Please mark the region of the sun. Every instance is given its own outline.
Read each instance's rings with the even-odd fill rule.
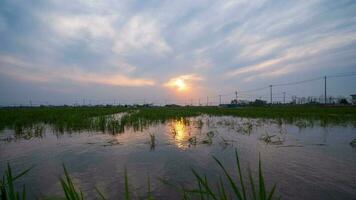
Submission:
[[[187,85],[184,81],[183,79],[178,79],[174,81],[174,85],[177,89],[179,91],[183,91],[187,89]]]

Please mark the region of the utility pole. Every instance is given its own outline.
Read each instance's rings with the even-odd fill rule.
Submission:
[[[221,101],[221,96],[223,95],[219,95],[219,104],[220,106],[222,102]]]
[[[273,85],[270,85],[270,104],[272,105],[273,102],[271,101],[273,100],[272,97],[272,89]]]
[[[324,104],[327,104],[327,78],[328,77],[324,76]]]
[[[198,102],[199,100],[199,106],[201,106],[201,99],[199,98]]]
[[[236,91],[235,90],[236,102],[237,104],[237,100],[238,96],[237,97],[238,92]]]
[[[286,103],[285,100],[286,92],[283,92],[283,99],[284,105]]]
[[[193,106],[193,99],[191,99],[191,106]]]
[[[207,107],[209,104],[209,97],[207,95]]]

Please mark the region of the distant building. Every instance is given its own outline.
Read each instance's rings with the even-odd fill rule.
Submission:
[[[350,95],[352,99],[352,104],[355,105],[356,105],[356,94],[351,94],[353,95]]]

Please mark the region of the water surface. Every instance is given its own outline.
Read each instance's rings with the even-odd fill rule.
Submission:
[[[128,172],[130,188],[136,198],[144,197],[147,190],[147,177],[150,176],[153,195],[159,199],[178,199],[182,198],[176,191],[156,179],[161,178],[174,183],[196,186],[190,168],[195,169],[213,181],[223,174],[211,156],[216,156],[226,165],[227,169],[235,174],[234,149],[238,150],[243,170],[250,166],[254,173],[257,169],[259,153],[261,157],[266,181],[269,189],[277,182],[277,194],[282,196],[282,199],[356,199],[356,148],[352,148],[349,143],[356,135],[356,129],[352,125],[330,126],[316,122],[301,121],[293,124],[289,124],[273,120],[252,119],[233,117],[218,117],[200,116],[190,118],[166,121],[165,123],[155,123],[140,131],[127,127],[123,133],[116,134],[88,131],[65,133],[54,132],[50,126],[44,126],[43,134],[24,138],[15,135],[13,130],[4,130],[0,135],[0,171],[3,172],[7,163],[11,163],[15,170],[21,170],[33,165],[35,166],[26,177],[19,182],[19,186],[24,183],[28,187],[30,199],[46,196],[63,196],[57,178],[63,174],[62,163],[66,165],[75,182],[89,199],[97,199],[94,187],[99,187],[110,200],[123,196],[123,180],[125,166]],[[150,134],[155,136],[155,144],[150,143]]]

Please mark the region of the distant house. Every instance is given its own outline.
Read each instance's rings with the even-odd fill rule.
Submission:
[[[353,97],[352,98],[352,104],[355,105],[356,105],[356,94],[353,94],[349,96]]]

